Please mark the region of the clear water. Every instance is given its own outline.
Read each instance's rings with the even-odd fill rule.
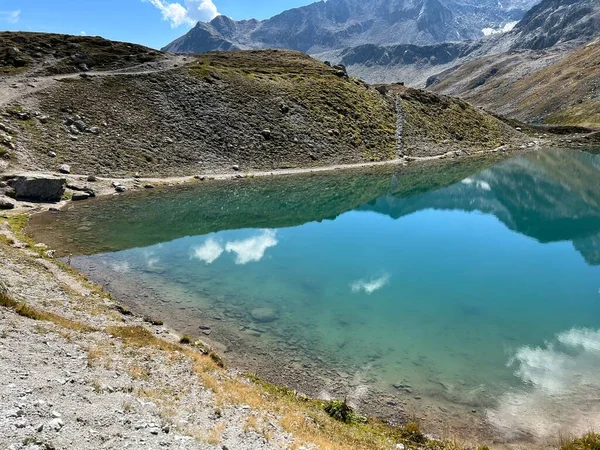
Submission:
[[[565,427],[585,430],[600,425],[600,209],[600,155],[575,151],[550,150],[491,164],[486,162],[396,170],[357,172],[276,180],[250,181],[186,189],[101,202],[60,215],[62,233],[71,235],[71,246],[83,252],[96,252],[103,247],[117,250],[74,258],[75,266],[102,268],[116,275],[153,284],[161,291],[181,292],[173,307],[219,314],[227,310],[235,327],[259,331],[265,344],[303,348],[348,373],[363,373],[379,389],[425,397],[485,409],[487,421],[507,434],[548,434]],[[257,321],[251,311],[265,307],[277,317],[271,322]],[[77,216],[77,232],[64,229]]]

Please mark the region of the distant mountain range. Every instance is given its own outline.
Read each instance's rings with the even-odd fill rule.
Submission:
[[[367,44],[380,45],[412,44],[417,45],[428,45],[445,42],[457,42],[476,39],[512,26],[539,0],[507,0],[501,2],[497,0],[328,0],[289,10],[263,21],[253,20],[236,21],[220,15],[209,23],[199,22],[190,32],[166,46],[163,50],[184,53],[199,53],[217,50],[278,48],[297,50],[310,54],[314,54]]]
[[[527,51],[536,52],[535,59],[539,60],[544,55],[546,66],[550,61],[547,52],[559,50],[560,56],[600,34],[600,2],[596,0],[544,0],[531,9],[511,31],[490,36],[472,42],[445,42],[440,44],[424,46],[406,45],[388,45],[382,46],[367,44],[316,55],[321,59],[326,59],[346,65],[351,73],[373,83],[384,83],[401,81],[417,87],[424,87],[430,77],[459,66],[465,62],[492,55],[509,54],[526,55]],[[433,78],[428,84],[436,82]]]

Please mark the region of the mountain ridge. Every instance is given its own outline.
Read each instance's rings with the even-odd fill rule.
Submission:
[[[302,7],[290,9],[263,21],[253,20],[236,21],[224,16],[219,16],[207,23],[199,22],[190,32],[167,45],[162,50],[172,52],[199,53],[214,50],[234,50],[276,48],[291,49],[313,54],[365,44],[411,44],[426,45],[443,42],[472,40],[484,36],[483,29],[501,28],[508,23],[520,20],[528,9],[539,0],[512,0],[504,5],[496,1],[456,0],[372,0],[366,3],[356,0],[330,0],[317,2]]]

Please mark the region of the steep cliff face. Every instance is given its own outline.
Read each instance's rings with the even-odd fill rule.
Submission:
[[[578,40],[586,41],[600,34],[600,3],[596,0],[545,0],[533,7],[515,27],[512,33],[515,41],[510,49],[526,49],[539,50],[546,49],[561,43]]]
[[[429,45],[442,42],[476,39],[484,35],[483,31],[501,28],[508,23],[518,21],[537,0],[521,0],[502,4],[492,1],[458,0],[328,0],[289,10],[263,21],[250,20],[237,22],[220,15],[209,23],[198,23],[193,30],[165,47],[166,51],[196,53],[227,48],[234,49],[284,48],[297,50],[312,54],[366,44],[384,45],[395,44]]]

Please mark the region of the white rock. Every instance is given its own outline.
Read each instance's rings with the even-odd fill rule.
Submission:
[[[57,418],[50,420],[47,424],[48,428],[57,432],[61,430],[64,425],[64,423],[61,418]]]

